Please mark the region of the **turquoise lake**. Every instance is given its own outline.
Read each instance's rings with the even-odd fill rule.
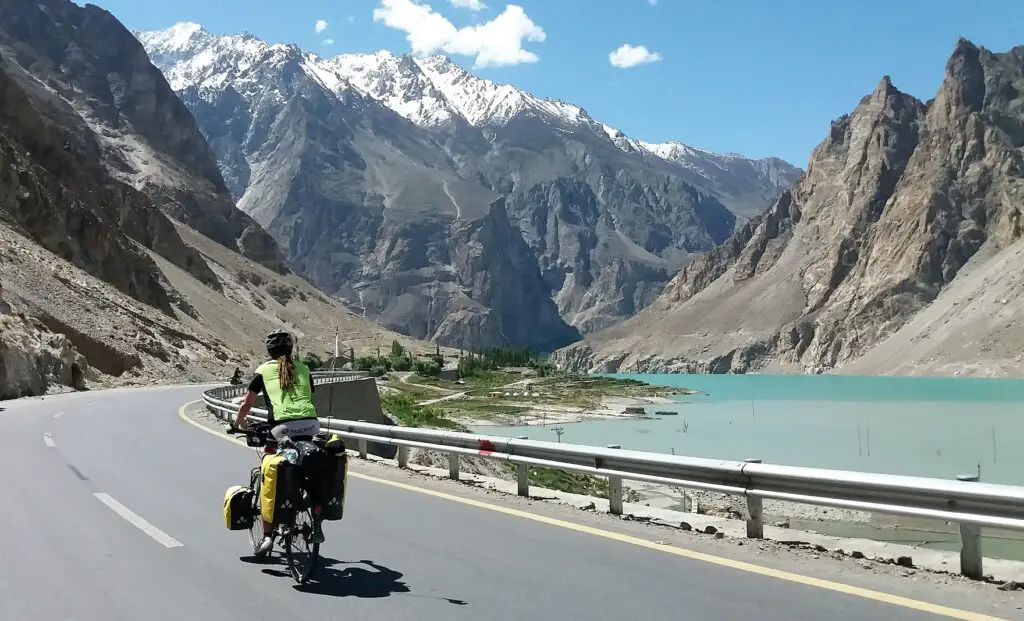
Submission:
[[[948,478],[977,472],[979,465],[984,482],[1024,484],[1024,453],[1018,448],[1024,435],[1024,380],[960,378],[865,377],[820,375],[650,375],[624,374],[611,377],[632,378],[653,384],[697,390],[702,394],[680,397],[672,404],[647,406],[648,415],[660,409],[678,413],[653,420],[602,420],[563,424],[563,442],[594,445],[622,444],[623,448],[722,459],[760,458],[769,463]],[[548,427],[477,427],[479,433],[554,441],[557,435]]]

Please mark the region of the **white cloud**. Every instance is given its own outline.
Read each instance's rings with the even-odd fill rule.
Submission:
[[[323,40],[323,44],[327,46],[333,45],[335,41],[331,38],[328,38]]]
[[[652,52],[642,45],[636,46],[625,44],[609,54],[609,60],[612,65],[618,68],[629,68],[662,60],[660,53]]]
[[[347,19],[349,23],[354,23],[356,18],[354,17],[356,16],[348,16]]]
[[[328,26],[328,22],[324,19],[320,19],[315,22],[314,29],[316,33],[322,33],[326,30]]]
[[[658,4],[658,0],[648,0],[649,5],[654,6],[655,6]]]
[[[488,7],[480,0],[448,0],[455,8],[464,8],[473,11],[480,11]]]
[[[374,21],[383,22],[386,26],[405,32],[414,54],[425,55],[440,52],[475,57],[474,67],[504,66],[535,62],[539,59],[533,52],[523,49],[524,41],[543,42],[546,38],[546,33],[528,17],[524,10],[519,5],[508,5],[503,12],[493,19],[482,24],[457,28],[445,17],[433,11],[431,7],[416,0],[381,0],[381,5],[373,13]]]

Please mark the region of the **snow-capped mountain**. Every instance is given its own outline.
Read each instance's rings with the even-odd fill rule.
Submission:
[[[565,322],[587,332],[610,324],[649,304],[690,253],[710,248],[730,236],[738,218],[763,209],[799,171],[795,168],[700,151],[680,144],[656,145],[640,142],[596,121],[579,106],[536,97],[520,89],[479,78],[443,56],[420,58],[383,52],[322,58],[291,45],[269,44],[247,34],[218,37],[189,22],[162,31],[134,33],[196,119],[218,157],[222,173],[241,208],[274,233],[296,268],[328,291],[358,305],[390,327],[454,345],[508,342],[546,348],[573,338]]]
[[[695,148],[676,141],[650,143],[630,138],[618,130],[593,119],[582,107],[556,100],[540,98],[515,87],[477,77],[444,56],[415,57],[383,51],[372,54],[344,54],[325,59],[291,45],[269,44],[247,34],[222,36],[213,35],[196,23],[182,22],[164,31],[135,32],[156,65],[164,69],[170,84],[176,91],[191,86],[217,89],[230,82],[237,89],[239,84],[255,85],[256,66],[292,60],[312,78],[337,95],[353,87],[423,128],[438,128],[461,122],[477,127],[506,124],[518,115],[531,114],[571,130],[584,130],[606,135],[609,141],[627,153],[654,156],[683,167],[711,183],[728,187],[739,176],[764,185],[767,194],[755,197],[760,208],[799,177],[801,170],[777,158],[752,160],[737,154],[722,154]],[[749,216],[752,209],[738,205],[736,211]]]

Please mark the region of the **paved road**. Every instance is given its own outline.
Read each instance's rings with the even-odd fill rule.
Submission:
[[[189,426],[176,415],[180,403],[199,397],[196,387],[65,395],[34,402],[0,403],[0,555],[0,619],[97,620],[266,619],[511,620],[680,620],[837,621],[868,620],[917,621],[940,618],[926,613],[696,561],[363,480],[352,480],[345,521],[328,525],[324,552],[330,557],[320,583],[296,588],[281,565],[246,562],[247,535],[225,531],[221,515],[223,492],[229,484],[245,481],[255,453]]]

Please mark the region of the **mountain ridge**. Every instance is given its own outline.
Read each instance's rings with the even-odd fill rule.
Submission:
[[[1024,202],[1024,98],[1024,46],[996,54],[961,38],[955,46],[936,97],[926,104],[897,90],[886,76],[853,112],[834,121],[828,137],[816,148],[805,173],[764,215],[754,219],[716,250],[696,258],[668,285],[660,298],[636,317],[554,354],[563,366],[577,370],[728,372],[826,372],[845,368],[881,372],[950,372],[960,359],[971,373],[1019,373],[1009,354],[991,360],[969,340],[990,343],[997,325],[1016,325],[1018,318],[992,297],[964,312],[964,291],[980,292],[993,276],[989,261],[1007,262],[1020,255],[1020,207]],[[947,322],[925,321],[929,308],[945,308],[951,314]],[[1019,293],[1016,282],[1000,279],[1003,292]]]
[[[238,205],[274,234],[294,266],[324,290],[400,332],[457,346],[476,347],[500,343],[547,347],[614,323],[648,304],[692,252],[708,249],[727,238],[737,221],[765,206],[795,172],[779,160],[752,161],[671,145],[659,150],[623,136],[617,145],[605,127],[577,106],[539,98],[511,86],[480,80],[445,57],[416,58],[385,53],[320,58],[293,45],[268,44],[248,35],[216,36],[191,23],[160,31],[134,33],[200,123]],[[456,265],[459,221],[492,218],[499,203],[511,225],[497,227],[505,237],[488,239],[518,253],[512,263],[525,270],[510,280],[521,292],[490,299],[504,307],[478,305],[497,265],[477,261]],[[528,298],[536,304],[529,309],[515,306]],[[509,341],[512,333],[528,340]],[[501,254],[484,251],[494,261]]]
[[[280,263],[277,244],[253,220],[235,207],[224,185],[212,151],[193,118],[131,34],[110,13],[92,5],[81,7],[67,0],[0,1],[0,137],[0,323],[5,327],[0,349],[1,398],[88,385],[206,381],[225,378],[235,365],[248,366],[265,356],[261,334],[284,325],[296,333],[306,350],[332,351],[336,333],[344,345],[365,353],[396,339],[414,351],[434,351],[434,347],[375,326],[319,292]]]
[[[151,55],[156,51],[155,63],[159,68],[192,47],[217,48],[223,52],[232,47],[251,55],[253,63],[277,51],[301,56],[310,72],[321,80],[324,87],[336,93],[352,88],[379,101],[402,116],[423,127],[441,127],[458,119],[472,126],[503,125],[524,110],[546,114],[569,126],[580,126],[604,134],[623,151],[639,151],[662,160],[698,170],[706,176],[708,168],[721,168],[731,161],[743,161],[765,168],[774,166],[782,169],[777,190],[782,191],[800,170],[779,157],[748,158],[739,153],[720,153],[690,146],[674,140],[661,143],[652,143],[628,137],[621,131],[597,121],[583,108],[559,99],[538,97],[509,84],[503,84],[477,77],[444,55],[417,57],[411,54],[395,54],[387,50],[363,54],[347,52],[326,58],[303,50],[295,44],[267,43],[251,34],[215,35],[194,22],[180,22],[167,29],[154,31],[132,30]],[[176,64],[169,74],[169,82],[175,91],[198,85],[215,88],[225,77],[216,71],[204,75],[211,67],[202,65],[189,67]],[[410,91],[422,96],[410,99]]]

